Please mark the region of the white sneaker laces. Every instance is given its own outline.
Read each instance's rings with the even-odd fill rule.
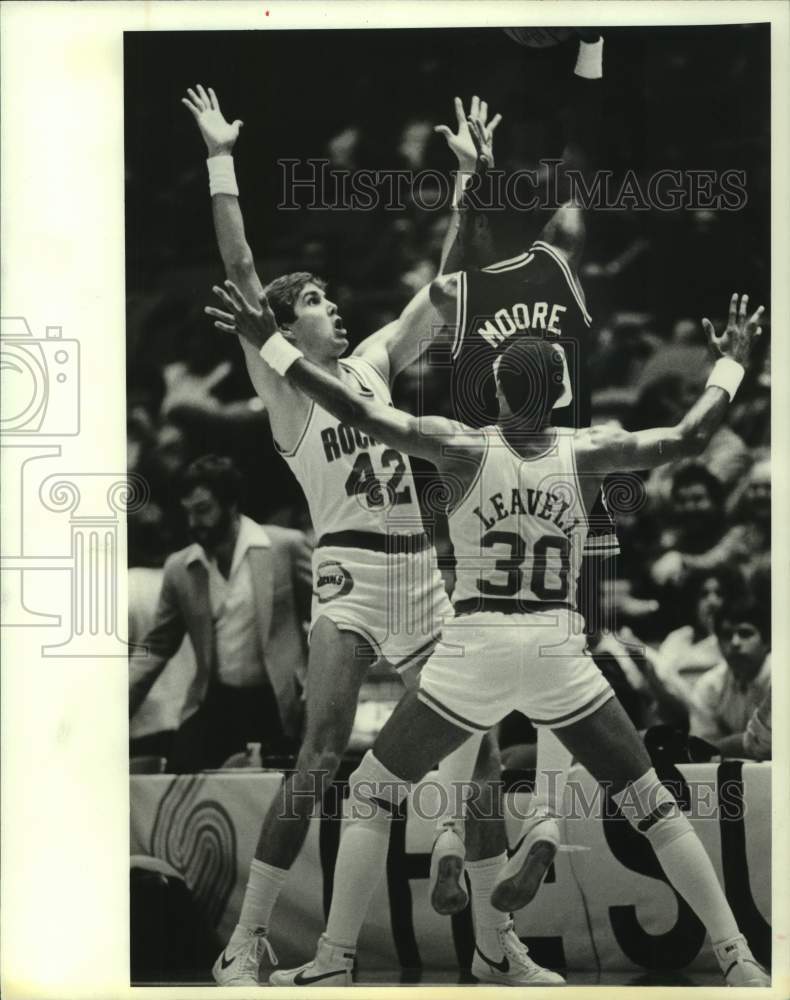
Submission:
[[[267,932],[265,928],[257,928],[252,934],[250,940],[250,947],[245,960],[245,965],[248,964],[251,971],[254,963],[254,973],[257,977],[258,968],[265,952],[271,965],[275,966],[279,964],[271,944],[266,936]]]

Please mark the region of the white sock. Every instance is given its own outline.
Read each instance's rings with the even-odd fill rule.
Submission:
[[[463,840],[464,799],[468,797],[463,788],[471,784],[483,734],[473,734],[468,740],[442,760],[439,765],[437,780],[441,787],[441,803],[445,807],[437,818],[436,828],[437,833],[448,826],[452,827]]]
[[[354,950],[371,901],[385,870],[389,841],[391,818],[385,811],[377,808],[372,817],[347,821],[341,840],[335,867],[332,899],[326,930],[326,937],[332,945]]]
[[[732,912],[709,857],[694,830],[689,830],[670,843],[653,848],[663,869],[673,886],[695,912],[707,929],[714,945],[736,936],[740,933]]]
[[[705,926],[714,945],[738,935],[739,931],[733,914],[709,857],[687,818],[680,810],[674,797],[658,780],[655,770],[652,768],[613,797],[631,823],[642,828],[671,884],[693,910]]]
[[[470,882],[472,894],[472,906],[475,928],[476,941],[489,957],[497,958],[490,952],[493,947],[499,948],[496,930],[511,921],[509,916],[491,906],[491,896],[496,880],[507,860],[507,855],[503,853],[496,857],[466,862],[465,866]]]
[[[287,875],[287,870],[272,866],[253,858],[237,927],[247,931],[262,927],[268,928],[272,911],[277,900]]]

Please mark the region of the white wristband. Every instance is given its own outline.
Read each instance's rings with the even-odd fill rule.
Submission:
[[[233,157],[229,154],[221,154],[207,159],[207,163],[209,178],[210,192],[212,196],[219,194],[232,195],[238,197],[239,191],[235,176]]]
[[[721,388],[727,392],[730,400],[732,401],[740,385],[745,373],[745,369],[742,365],[730,358],[720,358],[716,362],[706,383],[706,388],[713,386]]]
[[[599,38],[596,42],[589,43],[581,41],[574,71],[575,75],[587,79],[600,79],[603,75],[602,62],[603,38]]]
[[[268,339],[259,352],[261,358],[281,376],[285,376],[286,372],[295,361],[304,356],[302,352],[292,345],[280,332],[276,332]]]

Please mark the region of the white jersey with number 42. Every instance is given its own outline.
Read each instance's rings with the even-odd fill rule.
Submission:
[[[449,529],[457,560],[456,581],[453,603],[474,598],[490,607],[497,600],[566,603],[575,607],[577,584],[588,523],[575,464],[572,430],[557,428],[553,442],[543,454],[526,460],[512,449],[497,426],[482,428],[486,436],[486,451],[476,480],[449,518]]]
[[[378,442],[363,432],[339,421],[320,406],[313,402],[304,429],[295,447],[287,452],[277,446],[299,482],[307,500],[314,529],[318,538],[328,533],[343,531],[362,531],[380,534],[411,534],[422,532],[423,526],[409,459],[396,450]],[[389,386],[378,371],[362,357],[350,356],[339,361],[343,382],[362,397],[392,405]]]

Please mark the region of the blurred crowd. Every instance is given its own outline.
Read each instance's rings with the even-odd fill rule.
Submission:
[[[593,653],[635,722],[682,759],[706,759],[718,753],[762,759],[770,758],[770,321],[763,323],[760,353],[723,425],[702,455],[643,476],[619,477],[608,485],[622,552],[603,572],[600,587],[607,626],[589,636]],[[744,210],[616,211],[593,213],[582,280],[594,322],[591,365],[594,422],[616,421],[629,430],[675,423],[700,391],[710,367],[699,317],[721,323],[732,291],[747,292],[770,311],[768,119],[754,119],[752,132],[725,127],[724,108],[743,115],[760,96],[765,67],[755,66],[756,34],[736,28],[722,34],[714,83],[699,35],[683,44],[643,45],[638,107],[622,99],[607,119],[613,167],[632,163],[642,179],[660,167],[742,167],[747,170],[749,202]],[[132,258],[127,314],[128,358],[127,426],[129,471],[146,478],[152,500],[129,520],[130,613],[150,621],[165,558],[191,542],[178,485],[188,465],[207,452],[231,457],[245,486],[240,508],[254,521],[312,534],[303,495],[271,441],[266,415],[252,393],[237,343],[214,332],[202,309],[219,274],[199,150],[195,147],[195,168],[182,173],[160,217],[179,221],[186,234],[179,246],[154,238],[148,261]],[[240,142],[237,166],[250,239],[264,281],[288,270],[307,270],[326,278],[354,343],[394,318],[415,291],[435,276],[448,217],[408,203],[404,211],[269,213],[264,237],[254,171]],[[450,120],[443,75],[453,78],[450,56],[428,51],[416,57],[402,105],[422,108],[422,114],[366,123],[356,92],[346,121],[335,113],[302,153],[326,158],[334,168],[451,169],[433,125]],[[507,170],[528,167],[555,151],[551,109],[519,105],[534,84],[514,45],[487,82],[491,108],[505,113],[497,164]],[[185,686],[170,667],[158,682],[158,708],[143,707],[132,725],[133,751],[167,754],[167,737],[180,723]],[[433,357],[404,372],[394,390],[396,405],[415,411],[421,397],[426,411],[441,412],[447,401],[445,366]],[[364,690],[353,746],[367,745],[398,695],[397,681],[382,671]],[[511,212],[493,219],[500,258],[524,248],[541,228],[546,215]],[[506,762],[515,767],[534,764],[534,732],[523,720],[509,719],[501,727]],[[444,522],[434,518],[434,538],[451,589],[452,558]],[[707,111],[668,122],[668,110],[692,93]],[[145,181],[132,160],[127,185],[127,221]],[[263,188],[274,204],[275,175],[270,168]],[[532,74],[549,66],[541,53]],[[186,639],[181,668],[190,670]],[[485,45],[505,45],[487,35]]]

